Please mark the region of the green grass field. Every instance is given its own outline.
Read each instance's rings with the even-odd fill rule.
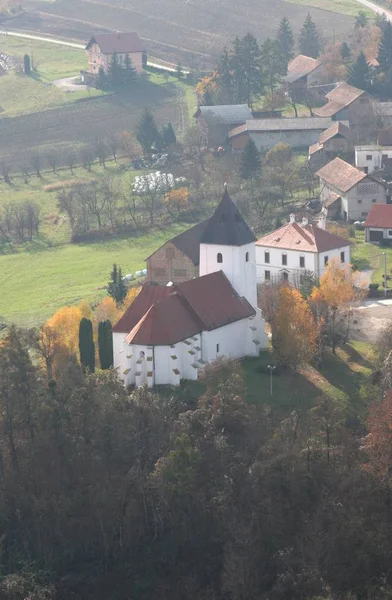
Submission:
[[[354,0],[287,0],[285,1],[303,6],[307,6],[321,9],[350,16],[357,16],[360,10],[363,10],[370,18],[374,17],[374,13],[369,9]]]
[[[372,282],[381,284],[383,282],[384,268],[384,253],[385,251],[386,258],[387,276],[392,276],[392,248],[376,246],[376,245],[365,242],[365,235],[363,231],[356,231],[355,244],[352,248],[352,260],[353,262],[359,270],[372,270]],[[387,281],[387,287],[392,288],[392,279]]]

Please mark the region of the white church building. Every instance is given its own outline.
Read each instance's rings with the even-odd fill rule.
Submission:
[[[257,305],[255,237],[229,196],[226,190],[222,199],[206,228],[200,241],[200,276],[185,282],[174,285],[161,286],[153,283],[146,283],[130,307],[113,328],[114,365],[125,385],[141,385],[146,384],[150,387],[161,384],[179,385],[182,379],[196,380],[202,367],[220,357],[235,358],[258,355],[260,350],[268,347],[268,339],[264,330],[265,324]]]

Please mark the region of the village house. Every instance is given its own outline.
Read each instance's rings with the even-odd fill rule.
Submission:
[[[307,218],[303,218],[301,222],[297,222],[294,214],[291,214],[289,223],[262,237],[256,243],[256,266],[257,282],[262,283],[266,281],[287,281],[296,286],[300,285],[304,274],[311,272],[318,278],[324,273],[329,261],[333,258],[337,258],[342,265],[349,264],[351,260],[351,242],[327,231],[325,213],[320,217],[318,226],[310,224]]]
[[[147,258],[147,281],[165,285],[170,282],[175,283],[179,283],[190,279],[199,276],[199,265],[200,243],[209,219],[207,219],[173,238],[169,240]]]
[[[118,62],[121,66],[125,65],[126,57],[128,55],[131,61],[133,67],[139,74],[143,69],[143,45],[137,33],[133,32],[127,33],[118,32],[114,33],[95,34],[91,37],[86,47],[89,63],[88,72],[94,75],[98,75],[101,66],[107,76],[113,54],[117,55]]]
[[[386,188],[383,182],[338,158],[336,158],[316,172],[320,179],[320,199],[330,218],[338,218],[348,221],[364,220],[368,215],[374,203],[386,204]]]
[[[197,380],[201,368],[219,358],[240,358],[246,356],[258,356],[260,349],[268,348],[268,339],[264,330],[265,324],[257,307],[255,237],[229,196],[226,190],[215,212],[208,222],[201,237],[199,251],[199,264],[200,276],[181,283],[162,286],[148,282],[142,288],[138,296],[113,329],[114,365],[125,385],[141,385],[146,384],[150,387],[160,384],[179,385],[182,379]]]
[[[369,139],[369,135],[375,131],[375,123],[372,98],[367,93],[344,82],[342,82],[326,95],[328,102],[324,106],[314,109],[314,114],[320,117],[328,117],[335,121],[348,121],[353,136],[355,141],[359,142],[363,139]]]
[[[242,125],[231,130],[228,135],[231,145],[232,151],[242,151],[249,139],[253,140],[260,151],[265,151],[270,149],[278,143],[283,142],[288,144],[293,148],[300,148],[307,147],[318,141],[320,134],[326,130],[331,126],[332,122],[330,118],[300,117],[302,118],[259,119],[248,120]]]
[[[372,208],[365,222],[365,238],[367,242],[378,244],[384,241],[388,241],[392,246],[392,204],[375,204]]]
[[[227,137],[229,132],[232,128],[244,123],[248,120],[252,120],[253,116],[251,111],[247,104],[241,104],[239,105],[228,105],[200,106],[194,115],[197,125],[204,133],[207,139],[207,143],[209,147],[217,147],[223,145],[227,142]]]
[[[348,122],[333,122],[331,126],[320,134],[318,142],[317,142],[309,147],[308,157],[309,165],[313,170],[319,168],[337,156],[343,157],[347,156],[352,149],[351,134]]]
[[[371,145],[355,146],[355,165],[366,173],[372,173],[378,171],[386,170],[390,172],[392,171],[392,146],[382,146],[375,144],[369,144]]]
[[[298,55],[288,63],[287,75],[283,78],[283,82],[292,86],[304,88],[311,86],[317,85],[321,83],[320,76],[321,63],[319,60],[303,55]]]

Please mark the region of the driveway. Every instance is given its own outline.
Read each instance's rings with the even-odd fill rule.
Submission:
[[[355,339],[373,342],[376,342],[381,332],[392,320],[392,299],[373,299],[365,300],[358,309],[357,325],[358,329],[353,336]]]
[[[386,16],[387,20],[392,20],[392,12],[387,10],[376,4],[367,0],[358,0],[359,3],[379,14],[383,14]]]
[[[53,81],[53,85],[59,88],[63,89],[63,91],[78,91],[87,90],[88,86],[80,83],[80,76],[75,76],[70,78],[65,78]]]

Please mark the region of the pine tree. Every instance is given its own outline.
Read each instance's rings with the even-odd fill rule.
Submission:
[[[176,136],[171,121],[169,121],[166,126],[163,126],[162,130],[162,134],[161,134],[164,146],[167,147],[176,144]]]
[[[113,348],[112,329],[111,322],[108,320],[99,323],[98,328],[98,344],[100,364],[102,369],[108,369],[113,366]]]
[[[112,55],[108,68],[108,74],[110,82],[114,87],[118,85],[122,82],[122,67],[120,66],[118,56],[115,51]]]
[[[107,79],[106,75],[102,66],[99,68],[98,77],[98,85],[99,89],[103,90],[106,88],[107,84]]]
[[[289,61],[293,58],[294,54],[294,37],[293,35],[290,21],[285,17],[281,20],[277,34],[277,41],[279,45],[281,53],[286,63],[286,68]]]
[[[217,69],[217,76],[219,91],[218,93],[219,97],[219,101],[223,104],[228,104],[232,103],[233,99],[233,83],[231,69],[231,62],[229,54],[226,46],[219,58]]]
[[[95,345],[93,339],[93,329],[91,320],[84,317],[80,320],[79,331],[79,349],[80,361],[84,372],[88,371],[92,373],[95,371]]]
[[[183,76],[184,75],[182,67],[181,62],[179,62],[176,67],[176,74],[179,79],[181,79]]]
[[[250,107],[254,98],[262,92],[263,88],[263,77],[261,51],[256,39],[252,34],[248,33],[241,39],[237,37],[234,41],[233,45],[233,49],[230,62],[231,62],[234,93],[234,100],[239,103],[247,103]]]
[[[112,270],[110,274],[110,280],[107,287],[108,295],[112,297],[116,301],[117,305],[122,303],[127,293],[127,289],[125,284],[122,278],[122,272],[121,267],[117,267],[117,264],[114,264]]]
[[[369,65],[363,52],[360,52],[355,62],[351,65],[348,76],[347,82],[351,85],[362,90],[366,91],[370,91],[371,85],[371,69]]]
[[[351,51],[347,43],[347,42],[344,41],[341,45],[340,52],[342,57],[345,62],[350,58],[351,52]]]
[[[392,65],[392,24],[388,21],[383,27],[381,31],[381,38],[379,46],[377,59],[379,63],[381,70],[385,72],[385,73],[391,69]]]
[[[369,19],[365,11],[361,10],[356,17],[355,22],[355,28],[363,28],[367,27]]]
[[[31,71],[30,55],[26,54],[24,56],[24,72],[26,75],[30,75]]]
[[[250,138],[245,146],[241,156],[240,170],[240,174],[241,178],[246,180],[258,177],[260,173],[261,161],[260,154],[258,150],[254,141]]]
[[[146,154],[150,152],[153,147],[161,143],[160,134],[153,115],[148,109],[145,109],[142,116],[139,121],[136,127],[136,137],[143,149]]]
[[[320,55],[321,47],[321,42],[320,38],[319,33],[311,17],[310,13],[308,13],[303,26],[300,31],[299,36],[299,46],[301,54],[314,58],[316,58]]]
[[[125,57],[124,66],[124,75],[125,83],[128,84],[132,83],[136,80],[137,76],[137,73],[135,68],[133,67],[132,62],[130,58],[128,52]]]

